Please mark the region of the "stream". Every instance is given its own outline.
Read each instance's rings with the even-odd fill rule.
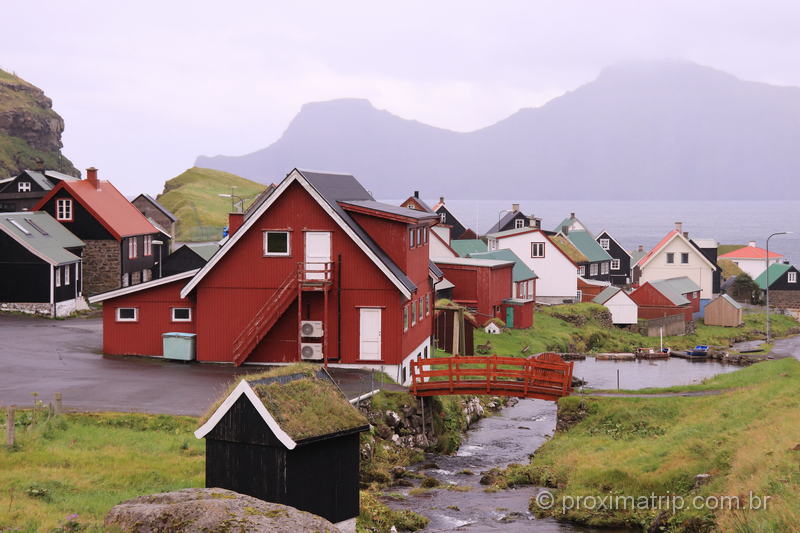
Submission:
[[[430,522],[425,531],[484,531],[560,533],[584,533],[591,532],[618,533],[629,530],[598,529],[558,522],[552,519],[536,519],[528,510],[530,500],[541,489],[537,487],[524,487],[487,493],[480,483],[481,473],[495,467],[502,468],[512,463],[527,464],[530,455],[554,433],[556,420],[556,404],[541,400],[523,399],[513,406],[475,423],[467,433],[457,453],[451,456],[427,454],[425,461],[410,468],[423,474],[438,479],[445,488],[449,485],[471,490],[450,490],[442,487],[412,496],[409,488],[392,487],[384,491],[384,500],[391,508],[412,510],[429,518]],[[590,387],[600,389],[616,389],[618,369],[621,388],[664,387],[696,383],[707,377],[737,370],[741,367],[711,362],[696,362],[673,358],[666,360],[624,362],[587,360],[575,362],[574,375],[585,379]]]

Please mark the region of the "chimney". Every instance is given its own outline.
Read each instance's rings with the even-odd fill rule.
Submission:
[[[756,241],[749,241],[748,244],[749,247],[756,247]]]
[[[644,249],[643,245],[639,244],[641,245],[638,245],[638,252],[643,252],[644,250]]]
[[[512,207],[511,208],[512,212],[518,212],[519,210],[519,204],[517,203],[512,203]]]
[[[414,194],[414,198],[419,198],[419,191],[416,191],[415,189]]]
[[[440,196],[439,202],[440,204],[444,204],[445,200],[446,199],[442,196]]]
[[[86,177],[87,181],[93,185],[97,189],[99,189],[99,183],[97,175],[98,171],[95,167],[90,167],[86,169]]]
[[[574,218],[573,219],[575,218],[575,213],[573,212],[570,213],[570,218]]]
[[[228,232],[228,236],[231,236],[242,226],[244,218],[244,213],[229,213]]]
[[[680,233],[682,233],[683,232],[682,227],[682,222],[678,221],[676,221],[675,224],[675,230]]]
[[[683,232],[684,239],[685,238],[687,238],[688,240],[689,233],[687,232]]]

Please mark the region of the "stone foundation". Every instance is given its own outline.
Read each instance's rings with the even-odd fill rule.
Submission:
[[[20,312],[23,313],[51,317],[53,309],[50,303],[0,303],[0,311]],[[90,309],[86,301],[82,296],[78,298],[57,302],[55,308],[55,317],[67,317],[79,311],[86,311]]]
[[[784,308],[800,308],[800,290],[769,290],[770,305],[771,307]]]
[[[83,267],[83,292],[88,295],[92,295],[112,290],[121,287],[121,266],[120,243],[113,240],[85,240],[86,244],[82,255]]]

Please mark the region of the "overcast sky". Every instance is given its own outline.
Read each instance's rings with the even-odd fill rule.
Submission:
[[[604,66],[627,60],[661,58],[687,59],[726,71],[743,78],[783,85],[800,85],[800,2],[736,1],[505,1],[307,2],[265,1],[149,1],[123,2],[6,0],[2,5],[3,29],[0,33],[0,68],[14,72],[43,89],[66,122],[64,152],[80,170],[94,164],[125,193],[160,192],[164,181],[191,167],[197,155],[239,155],[265,147],[278,138],[304,102],[359,96],[400,116],[463,132],[489,125],[523,107],[535,106],[593,79]]]

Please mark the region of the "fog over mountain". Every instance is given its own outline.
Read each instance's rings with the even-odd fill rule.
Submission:
[[[223,170],[264,182],[278,181],[293,167],[352,172],[378,197],[399,198],[418,188],[428,197],[443,195],[455,198],[623,199],[800,199],[800,148],[800,89],[744,81],[714,69],[686,62],[664,61],[623,64],[605,69],[596,79],[537,108],[525,108],[489,127],[467,133],[455,132],[404,119],[377,109],[366,100],[348,99],[306,104],[289,125],[282,137],[266,148],[244,156],[199,156],[195,165]]]

